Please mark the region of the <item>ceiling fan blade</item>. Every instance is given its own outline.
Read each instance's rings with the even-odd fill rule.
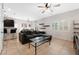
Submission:
[[[45,6],[37,6],[41,8],[45,8]]]
[[[54,10],[50,9],[51,12],[54,12],[52,11]]]
[[[50,7],[49,10],[51,12],[55,11],[53,9],[53,8]]]
[[[43,10],[42,13],[45,13],[45,10]]]
[[[58,7],[62,4],[57,4],[55,5],[54,6],[54,7]]]

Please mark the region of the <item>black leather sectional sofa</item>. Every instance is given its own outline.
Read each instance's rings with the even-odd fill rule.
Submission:
[[[24,29],[21,31],[20,30],[19,37],[19,41],[23,44],[25,44],[31,42],[29,39],[41,36],[49,36],[49,40],[51,40],[52,36],[48,35],[43,31],[35,31]]]

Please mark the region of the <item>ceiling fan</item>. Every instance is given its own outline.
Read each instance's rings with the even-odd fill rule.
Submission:
[[[47,10],[50,10],[52,13],[53,11],[52,7],[59,7],[61,5],[59,4],[54,4],[48,3],[44,3],[44,5],[40,6],[38,6],[38,7],[43,9],[42,13],[43,13]]]

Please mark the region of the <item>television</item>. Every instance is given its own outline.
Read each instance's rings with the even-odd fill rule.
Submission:
[[[6,19],[5,21],[4,19],[4,27],[14,27],[14,20],[10,20]]]

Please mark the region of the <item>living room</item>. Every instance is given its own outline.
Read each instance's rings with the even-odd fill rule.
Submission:
[[[0,40],[1,44],[2,47],[0,47],[1,49],[1,55],[74,55],[79,54],[79,50],[78,50],[79,48],[74,48],[75,43],[73,43],[74,41],[73,37],[75,33],[77,37],[78,33],[78,28],[77,28],[77,33],[74,29],[76,29],[76,28],[74,28],[74,24],[79,23],[79,18],[78,20],[79,14],[78,15],[79,11],[79,3],[72,3],[56,4],[54,5],[50,3],[3,3],[1,4],[0,2],[0,5],[2,9],[0,12],[2,12],[3,15],[1,16],[4,22],[3,23],[3,28],[6,29],[2,32],[4,32],[2,38],[3,36],[3,40]],[[75,26],[77,27],[78,27],[79,26]]]

